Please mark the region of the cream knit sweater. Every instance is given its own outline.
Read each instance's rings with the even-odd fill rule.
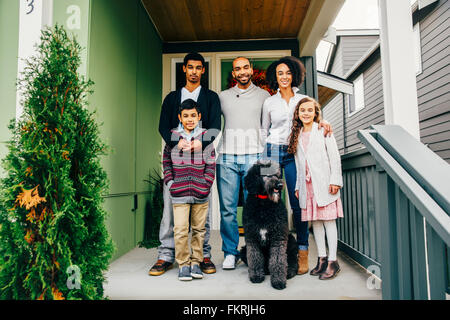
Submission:
[[[270,95],[267,91],[260,88],[252,83],[247,89],[243,91],[238,88],[237,85],[229,89],[222,91],[219,95],[224,122],[224,127],[222,133],[222,138],[217,149],[219,153],[240,155],[247,154],[254,154],[263,152],[264,147],[261,135],[261,123],[262,107],[264,102]]]
[[[306,161],[307,161],[313,187],[315,199],[320,207],[325,206],[337,200],[340,196],[340,190],[334,196],[328,192],[330,183],[331,184],[343,187],[343,184],[340,156],[336,141],[333,134],[331,137],[324,137],[323,129],[318,130],[318,124],[314,122],[306,154],[305,154],[300,137],[298,141],[297,151],[295,155],[295,160],[297,172],[297,177],[296,190],[299,190],[299,203],[301,208],[306,209]]]

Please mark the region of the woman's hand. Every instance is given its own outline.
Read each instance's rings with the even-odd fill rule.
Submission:
[[[194,140],[190,142],[184,139],[180,139],[178,144],[178,148],[181,150],[185,152],[194,151],[198,151],[202,150],[202,144],[200,140]]]
[[[330,184],[329,189],[329,193],[333,195],[334,195],[339,191],[340,187],[341,186],[338,186]]]
[[[318,125],[318,129],[324,128],[324,136],[332,137],[330,136],[333,134],[333,130],[331,124],[324,120],[321,120]]]
[[[299,190],[295,190],[295,195],[297,198],[298,200],[299,196]]]
[[[202,144],[200,140],[195,140],[191,141],[191,148],[195,151],[201,151],[202,149]]]

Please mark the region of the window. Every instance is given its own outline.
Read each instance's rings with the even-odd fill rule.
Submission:
[[[350,115],[364,108],[365,107],[364,98],[364,81],[363,74],[362,74],[356,78],[353,83],[354,86],[353,91],[353,95],[349,95],[349,115]]]
[[[421,43],[420,30],[420,24],[416,23],[413,28],[414,44],[414,51],[416,71],[416,75],[418,75],[423,72],[422,71]]]

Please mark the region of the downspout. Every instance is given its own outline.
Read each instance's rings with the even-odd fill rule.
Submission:
[[[343,109],[342,107],[343,113],[343,136],[344,150],[344,154],[348,153],[347,152],[347,140],[346,121],[346,94],[344,93],[342,93],[342,101]]]

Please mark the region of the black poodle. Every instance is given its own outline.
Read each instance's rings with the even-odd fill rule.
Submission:
[[[280,199],[280,195],[283,185],[280,166],[277,162],[266,160],[258,160],[250,169],[244,179],[244,184],[248,194],[243,210],[243,223],[246,245],[241,250],[241,259],[249,266],[249,278],[252,283],[263,283],[266,274],[271,274],[271,285],[276,289],[285,289],[287,280],[297,275],[298,263],[297,257],[298,251],[297,244],[294,236],[289,233],[287,211],[286,207]]]

